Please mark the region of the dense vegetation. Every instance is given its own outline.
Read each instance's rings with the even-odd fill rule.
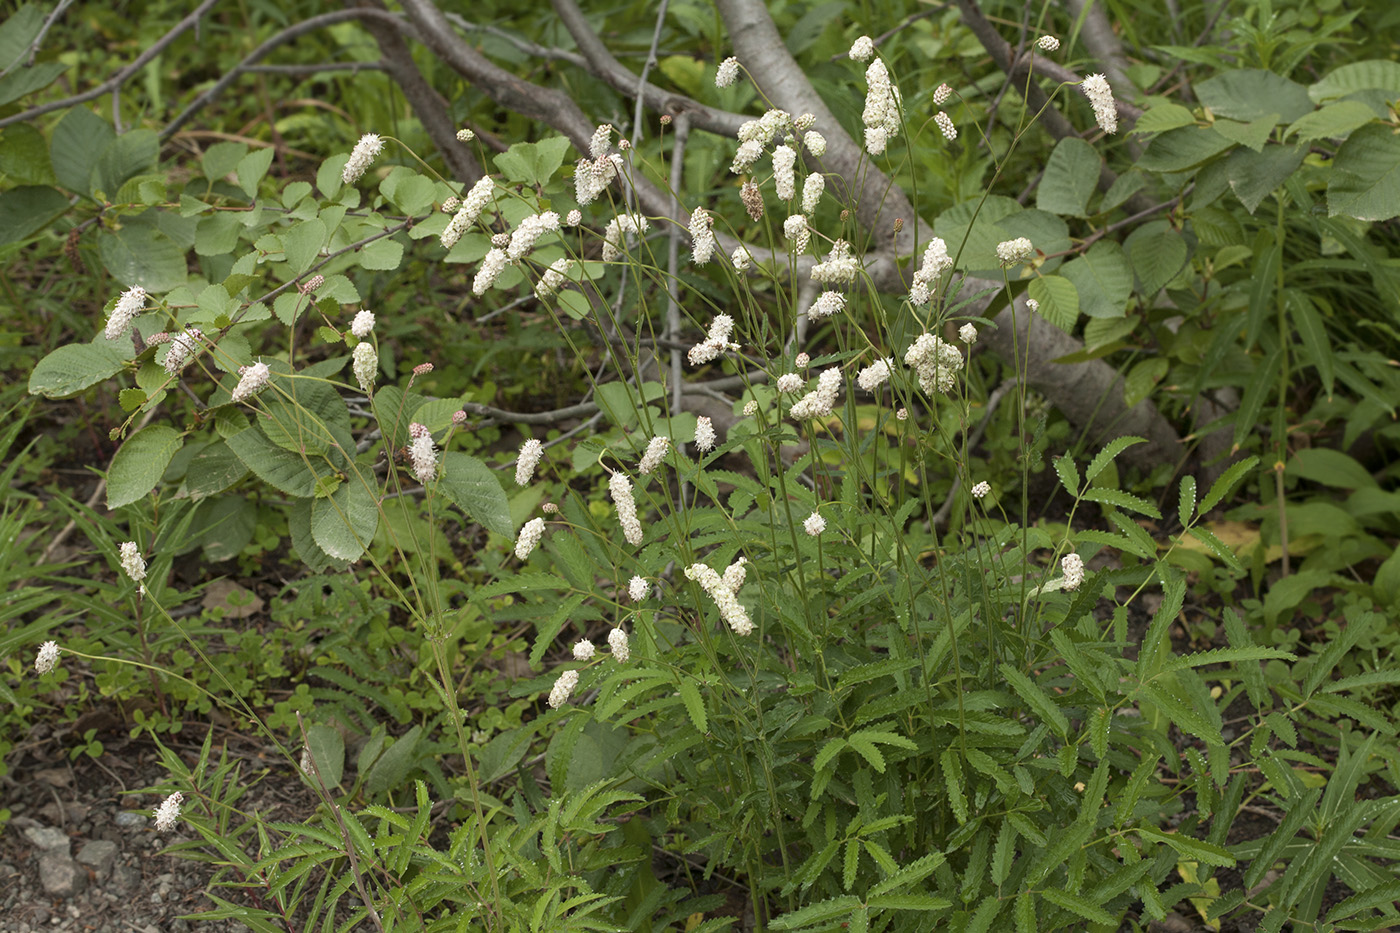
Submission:
[[[609,7],[474,5],[471,22],[423,0],[341,8],[207,2],[22,7],[0,26],[0,238],[4,311],[3,658],[0,773],[60,754],[98,759],[139,742],[161,750],[170,773],[158,826],[189,830],[177,853],[212,865],[211,912],[257,929],[552,930],[1119,930],[1186,913],[1210,929],[1372,930],[1400,922],[1400,488],[1400,78],[1392,3],[1091,0],[905,5],[731,1]],[[269,821],[239,803],[255,781],[296,782],[317,801],[297,821]],[[100,708],[114,712],[120,731],[58,729],[62,751],[21,737]],[[180,732],[204,743],[195,767],[167,745]],[[281,762],[258,772],[239,747]]]

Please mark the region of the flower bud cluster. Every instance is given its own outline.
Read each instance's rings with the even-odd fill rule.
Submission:
[[[563,257],[554,261],[546,271],[537,285],[534,293],[536,298],[542,300],[551,295],[555,294],[558,290],[567,280],[567,272],[572,268],[573,260],[568,257]]]
[[[611,630],[608,636],[608,641],[614,660],[619,663],[626,663],[630,658],[630,648],[627,634],[621,627]]]
[[[188,365],[198,348],[198,343],[203,337],[202,331],[196,327],[191,327],[184,333],[172,335],[170,339],[170,345],[163,363],[165,371],[172,375],[179,373]]]
[[[553,211],[545,211],[529,217],[521,221],[511,235],[506,251],[510,263],[518,262],[532,251],[541,235],[551,232],[557,232],[561,225],[559,214]]]
[[[665,435],[657,435],[650,440],[642,458],[639,463],[638,469],[641,474],[647,475],[655,471],[664,461],[666,455],[670,449],[670,438]]]
[[[890,378],[894,363],[893,358],[885,358],[861,370],[857,377],[857,385],[862,389],[869,392],[874,392]]]
[[[953,268],[953,261],[948,253],[945,241],[938,237],[933,237],[926,248],[920,269],[913,276],[909,301],[919,307],[928,303],[944,272]]]
[[[921,389],[930,394],[937,392],[948,393],[953,390],[957,373],[963,368],[964,360],[959,350],[935,335],[926,333],[921,335],[907,351],[904,362],[916,372]]]
[[[805,252],[810,240],[810,230],[805,217],[801,214],[794,214],[785,219],[783,226],[784,236],[789,242],[791,250],[799,254]]]
[[[1001,265],[1008,267],[1030,259],[1034,254],[1034,248],[1032,243],[1027,237],[1019,237],[999,243],[996,248],[997,257]]]
[[[361,340],[367,339],[375,326],[375,315],[370,311],[365,309],[358,312],[352,321],[350,330],[353,335]]]
[[[352,372],[364,392],[369,393],[373,387],[377,377],[379,363],[376,349],[373,344],[367,341],[361,341],[352,352]]]
[[[688,353],[688,360],[693,367],[715,360],[724,350],[737,350],[739,345],[729,342],[734,325],[733,318],[726,314],[718,314],[712,322],[705,341],[693,346]]]
[[[715,83],[718,88],[727,88],[734,84],[739,75],[740,68],[738,59],[731,56],[723,61],[719,66],[716,73]]]
[[[1077,553],[1071,553],[1062,557],[1061,568],[1064,575],[1062,589],[1068,591],[1075,591],[1082,584],[1085,572],[1083,560]]]
[[[901,97],[897,88],[891,81],[883,61],[877,58],[869,66],[866,73],[867,95],[862,120],[865,127],[865,143],[867,151],[874,156],[884,152],[888,141],[899,133],[901,118]]]
[[[1107,133],[1112,134],[1117,132],[1117,117],[1116,108],[1111,87],[1103,74],[1092,74],[1081,83],[1081,88],[1090,101],[1097,123]]]
[[[845,308],[845,297],[836,291],[823,291],[808,309],[807,316],[809,320],[818,320],[835,315]]]

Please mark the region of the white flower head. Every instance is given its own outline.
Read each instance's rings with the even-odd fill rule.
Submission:
[[[147,292],[140,286],[134,286],[120,294],[106,325],[105,335],[108,340],[116,340],[126,335],[134,319],[143,312],[148,296]]]
[[[952,92],[952,88],[946,83],[941,83],[935,90],[932,97],[932,101],[935,106],[942,106],[950,99]]]
[[[1103,74],[1092,74],[1081,83],[1081,88],[1090,101],[1097,122],[1104,132],[1110,134],[1117,133],[1117,114],[1111,87]]]
[[[974,498],[981,499],[988,495],[991,491],[990,484],[984,480],[974,485],[971,490],[971,493]]]
[[[752,139],[741,143],[731,164],[731,172],[735,174],[742,174],[750,170],[761,156],[763,151],[763,143],[756,139]]]
[[[573,646],[572,652],[574,659],[578,661],[588,661],[593,657],[596,651],[595,647],[592,642],[586,639],[582,639]]]
[[[951,392],[955,385],[957,373],[963,368],[964,358],[959,350],[936,335],[926,333],[921,335],[909,349],[904,360],[905,364],[915,370],[922,390],[927,393],[941,392],[946,393]]]
[[[805,369],[810,363],[810,358],[808,354],[804,352],[799,352],[794,360],[794,366],[799,369]]]
[[[611,497],[617,510],[618,517],[626,540],[633,546],[640,546],[644,539],[644,533],[638,517],[631,483],[627,476],[620,472],[614,472],[611,476],[609,483]]]
[[[818,320],[835,315],[845,308],[845,297],[839,293],[834,291],[823,291],[807,311],[808,320]]]
[[[957,130],[952,120],[946,112],[940,111],[935,115],[935,122],[946,139],[950,141],[956,140],[957,136]]]
[[[492,287],[500,274],[508,264],[508,257],[506,252],[499,248],[492,248],[485,256],[479,269],[473,281],[473,291],[476,296],[481,296]]]
[[[794,214],[785,219],[783,226],[784,234],[790,245],[790,249],[798,254],[805,251],[810,239],[810,232],[806,218],[801,214]]]
[[[577,686],[579,679],[579,671],[567,670],[560,674],[549,694],[548,705],[552,708],[557,709],[563,706],[568,700]]]
[[[189,327],[186,332],[174,334],[171,338],[170,343],[163,365],[166,372],[172,375],[178,374],[188,365],[198,348],[200,339],[204,336],[198,327]]]
[[[629,589],[628,587],[629,598],[634,602],[640,602],[644,600],[648,594],[649,586],[646,580],[639,575],[634,575],[629,582]]]
[[[792,394],[801,391],[805,385],[805,379],[801,376],[795,373],[786,373],[779,376],[776,381],[776,387],[780,393]]]
[[[874,44],[870,37],[862,35],[855,40],[848,54],[851,59],[859,62],[863,62],[867,61],[873,57],[875,53],[875,49]]]
[[[698,207],[692,212],[689,223],[689,231],[692,240],[693,260],[698,265],[706,265],[712,257],[715,249],[716,241],[713,231],[713,218],[703,207]]]
[[[691,365],[701,365],[716,359],[724,350],[737,349],[737,345],[731,343],[730,338],[734,325],[733,318],[727,314],[718,314],[713,320],[705,341],[693,346],[687,355]]]
[[[353,373],[362,390],[369,394],[375,382],[378,372],[378,359],[376,347],[370,341],[362,341],[352,351]]]
[[[813,172],[806,177],[803,186],[802,209],[805,214],[810,214],[814,212],[819,204],[825,185],[825,178],[820,172]]]
[[[739,75],[740,68],[738,59],[731,56],[723,61],[719,66],[716,73],[715,83],[718,88],[727,88],[734,84]]]
[[[809,536],[816,537],[821,535],[826,530],[826,521],[819,513],[815,511],[804,520],[803,526],[805,531]]]
[[[705,564],[698,563],[690,565],[685,571],[687,578],[697,583],[716,604],[722,618],[736,634],[743,636],[753,632],[753,625],[744,606],[737,599],[737,590],[742,586],[744,574],[743,558],[727,569],[723,576]]]
[[[425,485],[435,478],[437,470],[437,454],[430,431],[426,426],[416,422],[410,424],[409,429],[411,440],[409,447],[409,459],[416,478]]]
[[[52,670],[57,662],[60,652],[58,644],[54,641],[46,641],[40,646],[35,663],[35,669],[38,674],[43,674]]]
[[[155,822],[155,829],[160,832],[168,832],[174,828],[180,814],[183,795],[178,791],[171,794],[153,811]]]
[[[1032,313],[1038,312],[1039,308],[1039,302],[1034,299],[1028,298],[1026,301],[1026,308]]]
[[[545,524],[542,518],[537,517],[524,524],[518,534],[515,549],[515,555],[520,560],[525,561],[537,546],[542,538],[545,528]]]
[[[747,417],[753,417],[757,415],[759,410],[759,406],[757,400],[751,399],[745,403],[742,409],[742,414]]]
[[[565,218],[564,225],[568,227],[576,227],[582,223],[582,213],[577,208],[569,211]]]
[[[625,214],[613,218],[607,225],[604,232],[604,242],[601,255],[604,262],[616,261],[623,253],[624,237],[644,234],[649,228],[649,222],[645,216]]]
[[[941,280],[942,274],[953,267],[953,261],[948,253],[945,241],[938,237],[933,237],[926,248],[920,268],[913,276],[909,299],[916,307],[925,304],[931,299],[933,291]]]
[[[978,333],[976,327],[970,322],[960,326],[958,333],[959,339],[966,344],[971,345],[977,341],[978,337]]]
[[[651,473],[664,462],[665,457],[670,448],[670,438],[665,435],[657,435],[651,438],[638,467],[640,474],[647,475]]]
[[[1053,52],[1059,49],[1060,45],[1059,39],[1051,35],[1046,35],[1039,38],[1036,43],[1037,47],[1041,50],[1047,52]]]
[[[556,293],[567,280],[567,272],[572,268],[573,259],[566,257],[562,257],[553,262],[543,275],[535,290],[535,298],[542,300]]]
[[[883,152],[888,140],[898,134],[900,129],[901,109],[901,99],[898,90],[891,81],[883,61],[877,58],[869,66],[866,71],[867,93],[862,119],[865,129],[866,149],[872,154],[877,155]]]
[[[997,257],[1002,266],[1008,267],[1026,261],[1034,255],[1034,247],[1030,240],[1024,237],[1019,237],[999,243],[996,248]]]
[[[904,407],[899,407],[896,412],[896,419],[899,421],[906,421],[908,418],[908,410]]]
[[[621,627],[611,630],[608,636],[608,641],[614,660],[620,663],[626,663],[630,658],[630,650],[628,636]]]
[[[752,266],[752,256],[744,246],[740,245],[733,250],[731,256],[731,262],[737,272],[745,272]]]
[[[525,441],[521,446],[517,460],[515,479],[518,485],[523,486],[527,485],[532,479],[538,464],[543,456],[543,445],[539,440],[532,438]]]
[[[841,386],[841,371],[839,367],[830,367],[819,374],[817,387],[793,405],[790,410],[790,415],[795,419],[825,418],[830,416],[838,399]]]
[[[713,449],[717,439],[712,420],[709,416],[698,416],[694,442],[698,451],[707,452]]]
[[[784,144],[778,146],[773,150],[772,157],[775,191],[780,200],[789,201],[795,197],[795,173],[796,151],[789,146]]]
[[[506,250],[508,260],[513,263],[518,262],[531,252],[542,235],[560,230],[561,222],[559,215],[553,211],[545,211],[523,219],[510,236]]]
[[[238,403],[261,391],[267,385],[270,375],[270,370],[266,363],[260,362],[253,365],[240,368],[241,378],[231,394],[231,402]]]
[[[824,285],[847,284],[854,282],[862,267],[860,261],[854,257],[850,244],[845,239],[838,239],[832,245],[831,250],[824,261],[813,265],[811,275],[812,279]]]
[[[857,377],[857,385],[862,389],[869,392],[874,392],[890,378],[894,364],[893,358],[887,357],[861,370]]]
[[[475,134],[470,128],[464,128],[456,131],[456,139],[461,142],[466,143],[470,142],[475,139]]]
[[[384,148],[384,142],[380,136],[371,133],[363,135],[354,148],[342,172],[342,180],[345,185],[354,184],[363,175],[365,171]]]
[[[1084,564],[1082,558],[1076,553],[1069,553],[1062,558],[1061,567],[1064,576],[1062,589],[1069,591],[1075,590],[1082,584],[1084,577]]]
[[[350,330],[353,335],[361,340],[368,338],[375,325],[375,315],[370,311],[365,309],[358,312],[352,321]]]
[[[607,154],[610,147],[613,128],[610,124],[602,124],[597,127],[590,143],[590,155],[595,160],[602,158]]]
[[[827,144],[823,135],[815,131],[807,131],[803,137],[803,145],[814,158],[820,159],[825,153]]]
[[[440,242],[444,249],[451,250],[466,231],[475,223],[487,206],[494,202],[495,184],[493,177],[487,175],[477,182],[462,201],[460,207],[440,236]]]

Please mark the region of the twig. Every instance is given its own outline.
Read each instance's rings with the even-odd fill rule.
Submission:
[[[355,74],[364,71],[388,71],[388,67],[383,62],[325,62],[311,65],[297,64],[254,65],[243,68],[244,73],[253,74],[272,74],[297,77],[313,75],[324,72],[340,72],[347,71]]]
[[[195,24],[218,0],[203,0],[200,6],[178,23],[130,64],[101,84],[77,95],[40,105],[10,116],[0,119],[0,128],[16,123],[29,121],[44,114],[74,106],[99,97],[118,88],[133,75],[142,70],[146,64],[162,53],[176,38]]]
[[[32,67],[46,35],[55,22],[75,0],[62,0],[52,12],[46,17],[34,39],[30,43],[4,70],[0,72],[0,77],[4,76],[24,60],[24,67]]]
[[[574,52],[553,47],[547,47],[521,38],[501,28],[469,22],[457,13],[445,12],[445,17],[455,25],[466,31],[482,32],[499,38],[511,44],[525,54],[544,59],[565,61],[584,70],[588,70],[588,62],[584,57]]]

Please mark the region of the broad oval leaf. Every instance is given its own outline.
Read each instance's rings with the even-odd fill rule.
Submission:
[[[133,349],[129,342],[108,341],[100,334],[94,342],[87,344],[71,344],[59,347],[40,360],[31,374],[28,385],[28,393],[56,399],[69,397],[120,372]]]
[[[1071,136],[1060,141],[1052,152],[1037,190],[1037,209],[1059,214],[1083,218],[1090,197],[1096,189],[1101,169],[1100,157],[1094,147],[1084,140]]]
[[[338,560],[353,561],[360,559],[377,531],[379,516],[378,499],[375,491],[358,478],[352,478],[339,486],[331,496],[314,499],[312,506],[311,530],[314,541],[326,554]]]
[[[183,436],[172,427],[165,425],[150,425],[130,436],[113,458],[107,477],[107,507],[113,509],[133,503],[151,491],[161,479],[171,459],[183,444]]]
[[[438,490],[473,519],[492,532],[514,538],[515,529],[511,519],[507,497],[495,474],[479,459],[460,452],[447,452],[443,456]]]

